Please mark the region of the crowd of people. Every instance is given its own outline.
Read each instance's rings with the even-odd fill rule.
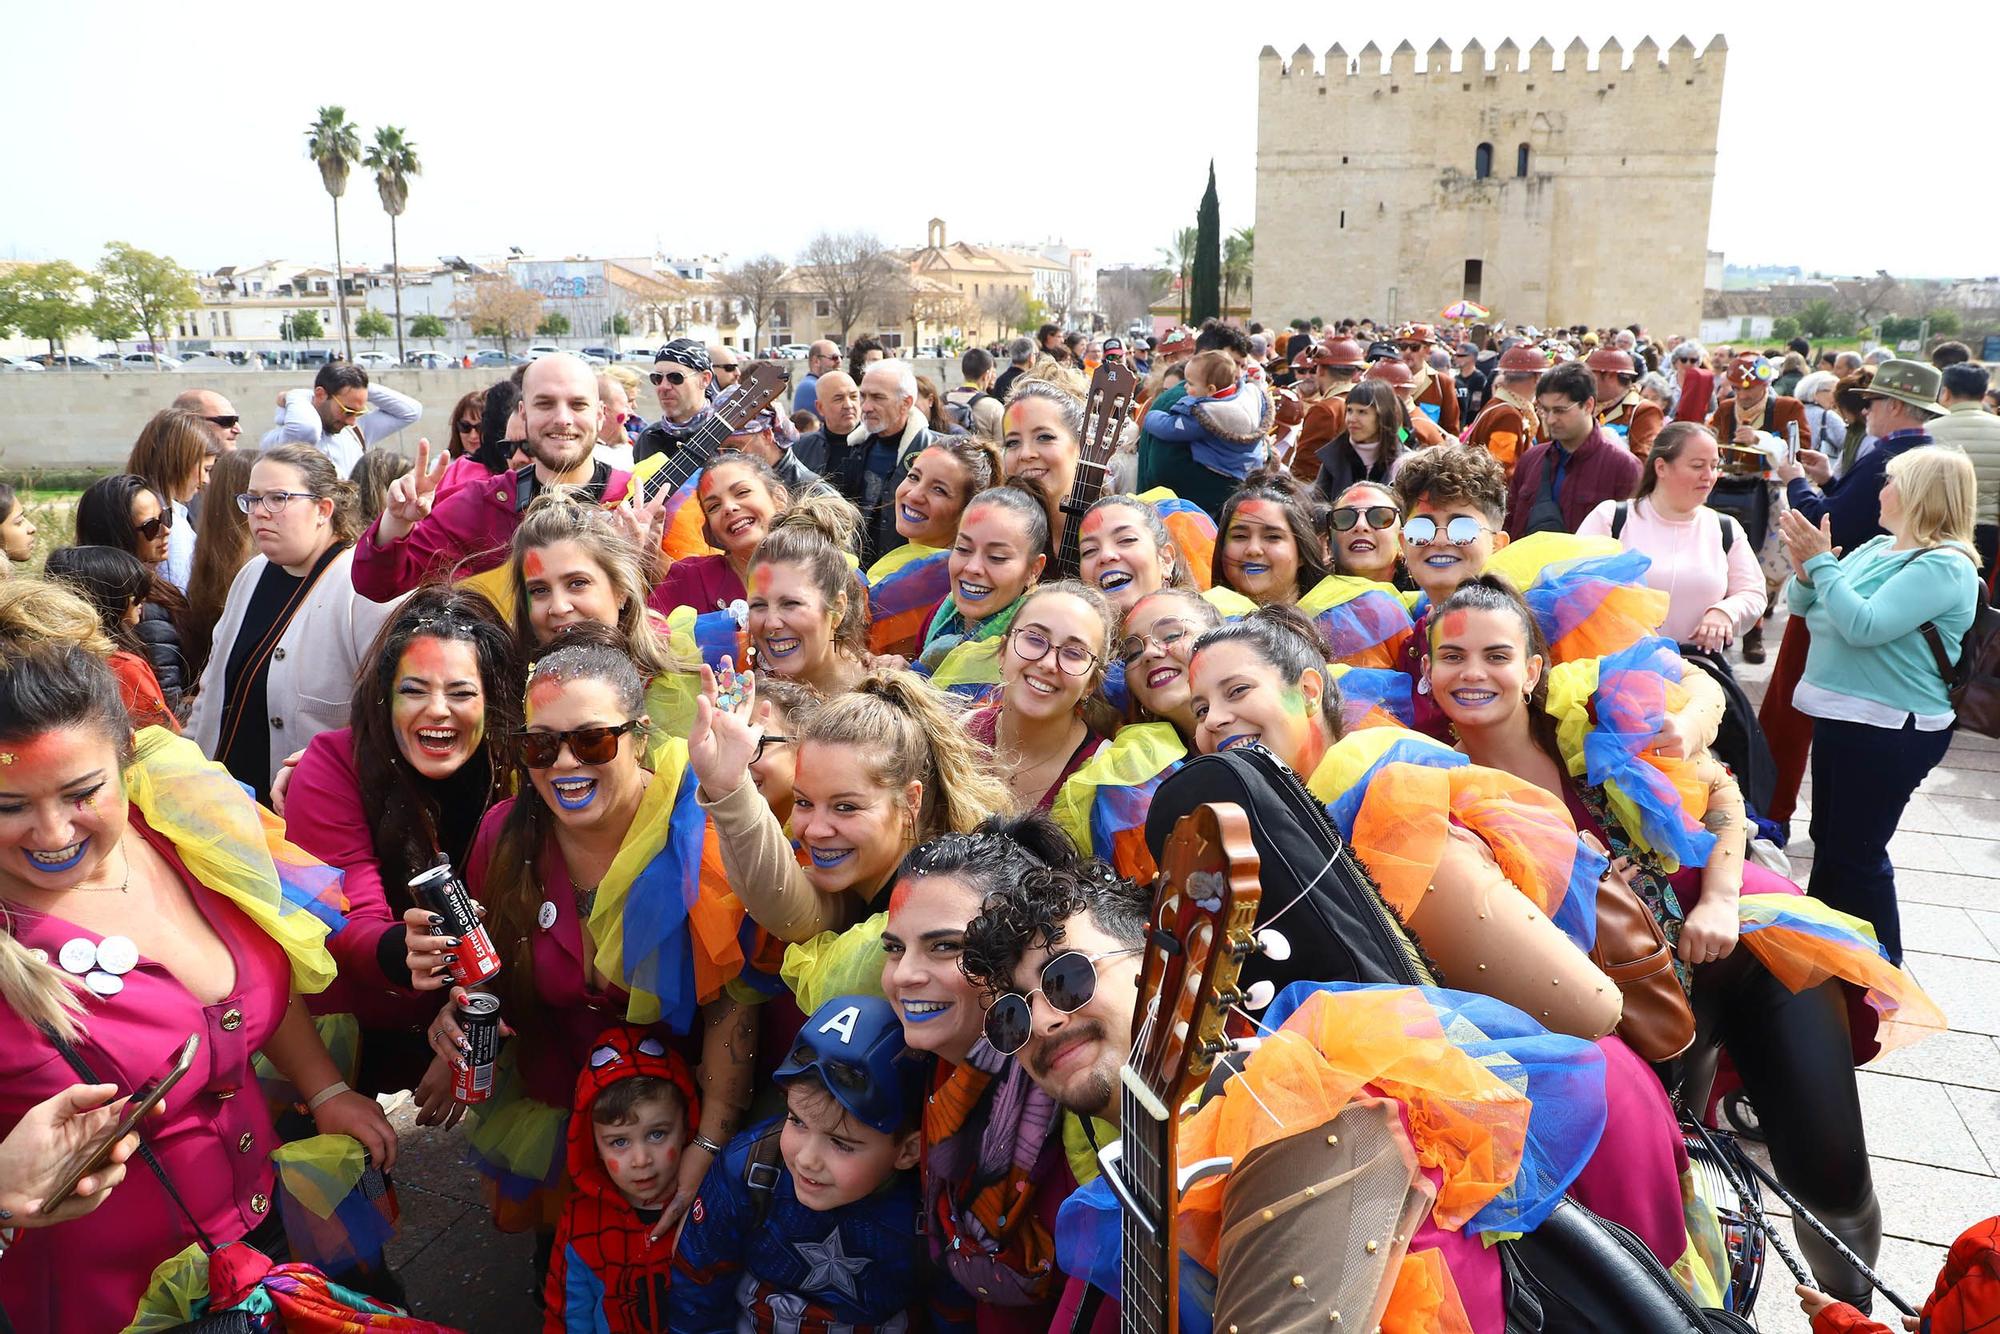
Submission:
[[[1677,1110],[1765,1139],[1777,1177],[1849,1249],[1872,1262],[1882,1236],[1855,1066],[1943,1022],[1902,964],[1890,834],[1953,734],[1948,668],[1988,594],[2000,532],[2000,416],[1985,370],[1950,343],[1928,361],[1705,347],[1629,330],[1338,323],[1100,338],[1060,330],[965,354],[949,390],[875,344],[816,344],[790,397],[749,412],[746,352],[675,338],[646,377],[548,354],[455,405],[445,447],[384,445],[422,406],[338,362],[286,395],[257,449],[220,393],[191,389],[142,426],[124,471],[87,488],[66,541],[41,561],[19,497],[0,490],[0,844],[0,1327],[94,1331],[198,1317],[286,1274],[393,1328],[444,1328],[451,1311],[396,1317],[394,1097],[460,1144],[497,1228],[536,1236],[533,1273],[490,1276],[533,1297],[546,1330],[1112,1329],[1118,1285],[1082,1246],[1118,1120],[1161,850],[1145,828],[1153,794],[1194,757],[1260,746],[1321,802],[1438,985],[1349,988],[1335,959],[1293,958],[1294,987],[1253,1023],[1273,1036],[1209,1102],[1188,1131],[1278,1141],[1371,1096],[1402,1106],[1435,1201],[1399,1245],[1374,1311],[1400,1328],[1502,1329],[1500,1237],[1529,1231],[1564,1194],[1629,1229],[1695,1303],[1724,1305],[1733,1261],[1694,1175]],[[1803,1226],[1808,1308],[1868,1309],[1868,1282]],[[1106,457],[1090,457],[1092,374],[1122,362],[1140,387]],[[159,1107],[103,1155],[115,1110],[196,1036]],[[1734,678],[1781,602],[1789,613],[1759,713]],[[1188,1268],[1232,1273],[1214,1209],[1189,1193]],[[1808,763],[1814,865],[1801,888],[1782,854]],[[1661,942],[1645,977],[1608,951],[1614,916]],[[1316,1075],[1341,1088],[1309,1116],[1265,1104]]]

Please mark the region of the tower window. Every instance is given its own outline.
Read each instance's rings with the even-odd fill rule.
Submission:
[[[1515,173],[1516,177],[1525,177],[1529,174],[1530,154],[1530,146],[1524,142],[1517,147],[1516,169]]]
[[[1493,146],[1489,143],[1480,143],[1476,149],[1475,158],[1475,179],[1487,179],[1492,175],[1493,157]]]
[[[1462,295],[1466,300],[1476,302],[1480,300],[1483,278],[1483,261],[1479,259],[1467,259],[1464,263],[1462,287]]]

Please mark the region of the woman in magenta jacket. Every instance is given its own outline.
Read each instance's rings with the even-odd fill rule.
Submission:
[[[354,1015],[361,1032],[359,1087],[370,1093],[415,1088],[427,1122],[450,1108],[448,1089],[419,1087],[430,1058],[423,1033],[444,992],[414,986],[406,965],[403,912],[413,905],[407,882],[445,856],[463,874],[480,818],[497,797],[496,778],[507,770],[499,751],[520,721],[520,701],[512,686],[520,677],[511,634],[488,600],[450,586],[431,586],[414,593],[385,627],[368,655],[373,666],[356,687],[351,727],[316,735],[299,761],[287,790],[285,813],[291,839],[343,873],[349,908],[346,925],[328,941],[340,972],[328,990],[310,999],[315,1015]]]

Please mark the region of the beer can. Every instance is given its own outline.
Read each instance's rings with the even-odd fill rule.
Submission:
[[[467,1049],[452,1070],[452,1093],[457,1102],[469,1104],[484,1102],[492,1093],[500,1040],[500,1000],[485,992],[471,992],[458,1003],[457,1020],[466,1040]]]
[[[410,880],[409,887],[416,902],[424,909],[442,919],[444,934],[456,938],[460,943],[452,949],[453,961],[448,965],[450,980],[461,986],[474,986],[493,978],[501,970],[501,961],[467,891],[448,862],[442,862]]]

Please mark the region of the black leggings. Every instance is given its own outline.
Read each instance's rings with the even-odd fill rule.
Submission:
[[[1707,1105],[1718,1049],[1726,1050],[1757,1112],[1777,1178],[1822,1222],[1864,1261],[1873,1264],[1880,1250],[1881,1216],[1867,1153],[1842,984],[1831,980],[1794,994],[1740,943],[1727,958],[1695,970],[1693,1005],[1697,1023],[1697,1041],[1681,1059],[1681,1086],[1688,1106],[1698,1113]],[[1822,1290],[1851,1299],[1870,1289],[1818,1236],[1795,1224],[1799,1245]]]

